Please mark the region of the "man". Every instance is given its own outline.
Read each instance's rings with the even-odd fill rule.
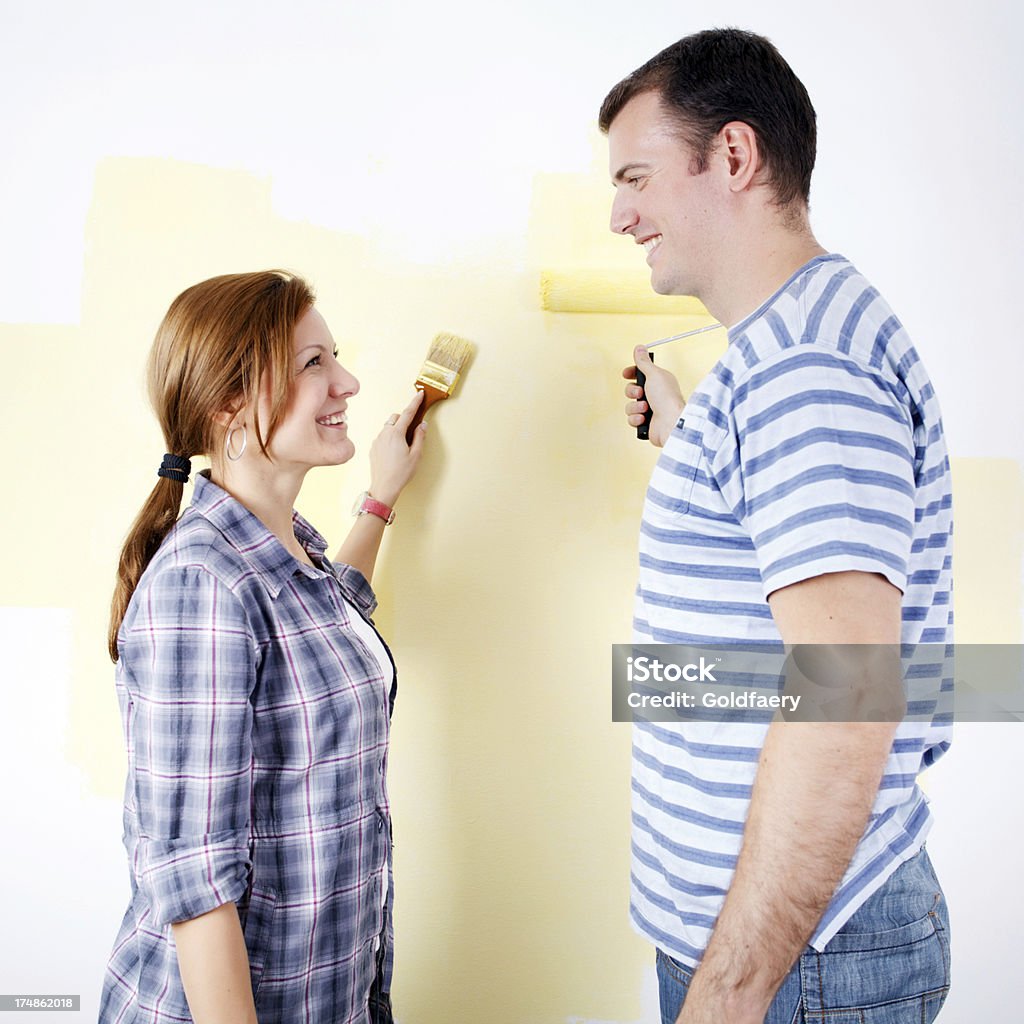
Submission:
[[[732,29],[701,32],[672,45],[614,87],[602,106],[599,125],[608,135],[615,197],[610,227],[644,246],[655,292],[698,296],[730,333],[727,352],[686,403],[674,377],[636,349],[647,385],[627,384],[627,421],[636,427],[651,408],[650,440],[664,449],[651,478],[643,512],[634,638],[639,643],[899,644],[951,642],[951,510],[949,468],[937,401],[922,364],[890,307],[846,259],[823,249],[811,234],[807,203],[815,153],[815,114],[805,89],[769,41]],[[656,944],[663,1022],[734,1024],[803,1020],[931,1021],[944,1001],[949,981],[948,923],[942,893],[923,848],[931,817],[915,776],[949,746],[944,729],[874,721],[774,722],[770,725],[636,724],[633,756],[632,917],[637,929]],[[887,667],[865,664],[857,685],[871,687]]]

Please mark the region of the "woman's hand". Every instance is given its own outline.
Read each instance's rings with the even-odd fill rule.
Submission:
[[[646,376],[644,389],[635,384],[628,384],[624,390],[626,397],[632,400],[626,403],[625,412],[628,424],[635,428],[643,423],[645,413],[649,407],[653,412],[649,435],[650,443],[662,448],[676,424],[686,404],[677,380],[671,372],[654,364],[643,346],[637,346],[634,351],[636,364],[625,367],[621,373],[625,379],[635,381],[638,366]]]
[[[414,415],[423,399],[423,392],[417,390],[412,400],[400,414],[392,414],[370,447],[370,495],[389,506],[394,506],[402,490],[414,474],[422,454],[427,426],[425,421],[416,429],[411,446],[406,443],[406,433]]]

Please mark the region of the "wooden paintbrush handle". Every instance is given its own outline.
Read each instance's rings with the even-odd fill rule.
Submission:
[[[406,438],[407,443],[411,446],[415,431],[422,421],[425,414],[432,405],[441,400],[447,398],[448,394],[430,386],[417,382],[416,389],[424,392],[424,397],[413,418],[407,431]]]

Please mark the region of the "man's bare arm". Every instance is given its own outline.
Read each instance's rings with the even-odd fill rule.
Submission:
[[[896,730],[896,722],[776,722],[771,724],[762,750],[735,875],[702,962],[695,975],[678,1021],[682,1024],[761,1024],[777,989],[807,943],[848,866],[868,822]],[[902,594],[880,575],[858,572],[826,574],[777,590],[768,602],[786,646],[812,643],[899,645]],[[864,666],[866,672],[893,673],[892,661],[882,653],[876,663]]]

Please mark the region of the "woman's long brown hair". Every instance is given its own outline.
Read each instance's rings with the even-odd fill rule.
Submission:
[[[252,408],[256,440],[264,454],[283,416],[290,389],[293,331],[298,320],[314,303],[314,294],[304,280],[282,271],[272,271],[218,276],[190,287],[173,301],[159,328],[149,356],[147,371],[149,397],[161,426],[167,453],[188,457],[214,452],[223,441],[224,432],[215,419],[217,413],[244,407]],[[108,648],[112,661],[118,661],[117,634],[142,573],[178,518],[184,484],[160,477],[130,529],[119,560],[108,634]],[[271,416],[263,434],[256,406],[257,394],[265,373],[271,382]]]

